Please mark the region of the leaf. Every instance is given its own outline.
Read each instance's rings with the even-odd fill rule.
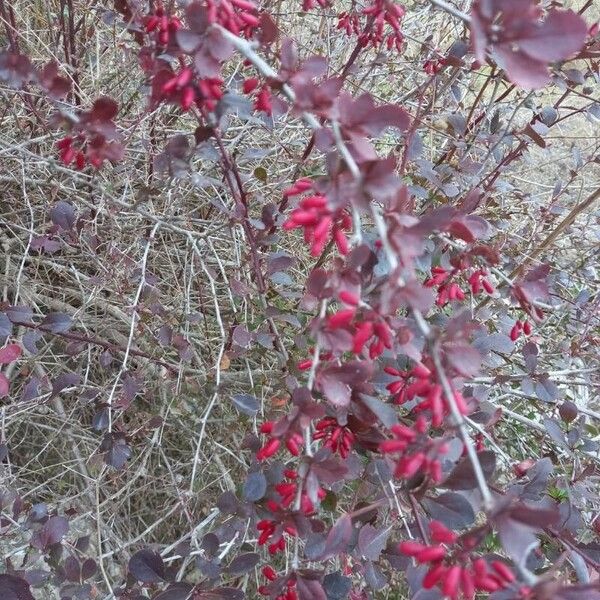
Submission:
[[[3,344],[6,340],[7,337],[11,335],[13,327],[12,323],[6,314],[0,313],[0,344]]]
[[[527,527],[509,518],[502,518],[498,520],[497,526],[499,537],[503,547],[512,560],[521,565],[525,563],[530,552],[538,545],[538,541],[533,529]]]
[[[320,581],[314,578],[298,576],[296,582],[296,591],[298,600],[328,600]]]
[[[231,397],[234,404],[239,411],[251,417],[255,416],[261,406],[258,400],[255,396],[247,394],[237,394]]]
[[[263,472],[259,471],[249,473],[244,484],[242,493],[244,500],[251,502],[255,502],[264,497],[267,487],[267,481]]]
[[[43,335],[40,331],[35,330],[31,331],[27,331],[23,336],[21,341],[22,341],[23,346],[29,353],[33,355],[37,354],[39,350],[36,344],[42,339]]]
[[[453,344],[446,346],[446,358],[451,365],[460,375],[468,377],[476,375],[481,364],[481,356],[478,350],[471,346],[464,344]]]
[[[344,576],[339,572],[334,572],[326,575],[323,580],[323,587],[328,600],[346,600],[350,592],[352,585],[352,580],[349,578]]]
[[[389,428],[398,423],[398,417],[395,409],[391,406],[374,397],[365,395],[361,395],[362,401],[381,422],[385,427]]]
[[[68,520],[64,517],[54,516],[49,518],[40,530],[34,533],[30,542],[31,546],[40,550],[45,551],[51,546],[60,542],[69,530],[69,525]]]
[[[4,364],[8,364],[13,362],[19,358],[22,352],[21,347],[17,344],[9,344],[0,350],[0,365]]]
[[[73,206],[69,203],[65,201],[59,201],[54,205],[50,211],[50,217],[54,225],[55,225],[66,231],[71,230],[75,222],[75,212]]]
[[[443,487],[456,490],[469,490],[477,487],[477,481],[473,467],[469,457],[465,456],[459,461],[443,484]],[[477,454],[480,463],[485,477],[486,481],[490,479],[495,471],[496,461],[495,453],[492,451],[482,451]]]
[[[318,378],[318,383],[320,390],[327,399],[333,406],[340,407],[345,407],[349,405],[351,397],[351,390],[349,386],[338,378],[334,373],[328,373],[323,371]]]
[[[188,30],[180,30],[176,32],[176,39],[179,46],[184,53],[191,54],[199,47],[202,41],[202,37],[196,33],[192,31]]]
[[[549,482],[549,478],[554,469],[554,468],[551,458],[543,458],[536,463],[528,472],[527,475],[530,481],[524,485],[520,494],[523,499],[535,500],[540,498],[543,492],[547,489]]]
[[[228,572],[232,575],[242,575],[252,570],[258,564],[260,557],[258,553],[244,553],[236,557],[229,565]]]
[[[386,577],[380,569],[370,561],[367,561],[365,568],[365,580],[370,588],[375,591],[378,591],[382,589],[387,585],[388,581]]]
[[[194,587],[192,584],[182,582],[178,582],[170,586],[165,590],[153,596],[153,600],[190,600],[190,595]]]
[[[423,497],[422,504],[432,518],[441,522],[449,528],[454,530],[468,527],[474,523],[475,519],[475,514],[473,508],[468,500],[460,494],[452,492],[446,492],[434,498]]]
[[[247,348],[252,341],[253,337],[251,333],[242,325],[238,325],[233,329],[232,339],[235,344],[243,348]]]
[[[78,385],[81,379],[80,375],[76,373],[63,373],[56,378],[52,383],[52,396],[55,396],[59,394],[65,389],[69,387],[73,387]]]
[[[556,443],[563,447],[566,447],[565,435],[563,430],[560,424],[555,419],[548,417],[543,417],[543,424],[546,431],[552,440]]]
[[[545,402],[551,403],[556,401],[560,396],[560,390],[547,376],[543,376],[536,382],[535,389],[536,394],[539,399]]]
[[[124,434],[120,433],[107,433],[103,439],[99,451],[104,453],[104,459],[105,463],[117,469],[122,469],[131,456],[131,450],[127,444]]]
[[[10,387],[10,385],[9,381],[6,376],[2,373],[0,373],[0,398],[2,398],[8,395]]]
[[[374,561],[378,560],[381,553],[386,546],[388,537],[390,533],[390,529],[379,530],[369,524],[366,524],[360,529],[358,537],[358,548],[364,558]]]
[[[327,536],[323,552],[320,558],[322,560],[332,557],[347,550],[347,547],[352,537],[353,529],[351,518],[348,514],[344,514],[336,521]]]
[[[62,313],[51,313],[46,316],[40,325],[40,328],[51,332],[52,333],[63,333],[69,330],[72,325],[72,319],[69,315]]]
[[[102,122],[110,121],[118,114],[118,105],[114,99],[106,96],[102,96],[95,101],[91,110],[91,117],[95,120]]]
[[[525,344],[522,349],[522,352],[526,369],[530,373],[534,373],[537,366],[539,350],[535,343],[530,341]]]
[[[148,549],[142,549],[134,554],[130,559],[128,565],[129,573],[138,581],[147,584],[158,583],[164,580],[164,562],[159,554]]]
[[[35,600],[35,599],[31,592],[29,583],[20,577],[9,574],[0,574],[0,597],[3,600]]]
[[[82,563],[81,568],[81,576],[82,580],[88,579],[96,573],[97,569],[97,565],[95,559],[88,558]]]
[[[544,22],[535,27],[528,28],[524,34],[515,41],[519,48],[531,57],[540,61],[551,62],[563,60],[573,55],[580,50],[584,43],[587,33],[587,26],[585,21],[578,15],[572,11],[550,10]]]

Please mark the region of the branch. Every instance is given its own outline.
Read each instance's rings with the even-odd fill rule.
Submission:
[[[432,350],[432,357],[437,375],[453,417],[457,425],[471,463],[477,481],[478,487],[482,495],[485,509],[487,510],[493,505],[493,499],[485,478],[481,465],[471,438],[468,432],[465,420],[456,403],[453,391],[444,370],[438,348],[435,344]]]
[[[430,0],[430,3],[438,8],[439,8],[468,24],[470,24],[471,20],[469,15],[463,12],[444,0]]]

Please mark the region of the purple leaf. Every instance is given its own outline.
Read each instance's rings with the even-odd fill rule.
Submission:
[[[465,455],[457,464],[442,485],[444,487],[455,490],[469,490],[477,487],[477,481],[473,467],[469,457]],[[496,461],[496,457],[494,451],[482,451],[477,454],[480,463],[486,480],[490,479],[495,471]]]
[[[32,547],[40,550],[45,551],[51,546],[60,542],[64,536],[69,532],[69,524],[67,518],[55,516],[49,518],[40,530],[34,533],[30,543]]]
[[[118,470],[124,467],[124,466],[131,456],[131,449],[127,444],[124,434],[120,433],[107,433],[103,439],[100,448],[100,452],[104,453],[104,460],[106,464],[111,466]]]
[[[358,548],[363,557],[372,561],[377,561],[381,553],[386,546],[388,537],[390,533],[390,529],[379,530],[369,524],[366,524],[360,529],[358,537]]]
[[[34,355],[38,353],[39,350],[36,345],[43,336],[42,332],[35,330],[31,331],[28,331],[23,335],[22,340],[23,347],[30,353]]]
[[[13,325],[9,318],[8,318],[6,314],[0,313],[0,343],[3,344],[6,340],[12,333]]]
[[[228,571],[231,575],[237,576],[245,574],[253,569],[258,564],[260,557],[258,553],[243,553],[233,559],[229,566]]]
[[[346,551],[353,534],[353,527],[351,518],[348,514],[344,514],[336,521],[327,536],[324,549],[322,554],[319,560],[324,560],[331,557]]]
[[[65,389],[69,387],[77,386],[81,379],[80,375],[76,373],[65,373],[60,375],[52,383],[52,396],[55,396],[59,394]]]
[[[267,481],[265,475],[260,471],[259,471],[249,473],[244,484],[242,492],[244,500],[251,502],[255,502],[264,497],[267,487]]]
[[[538,380],[535,385],[535,390],[537,397],[541,400],[545,402],[551,403],[556,401],[560,396],[560,391],[558,387],[545,375]]]
[[[481,356],[478,350],[471,346],[464,344],[445,345],[446,354],[446,358],[448,362],[455,370],[460,375],[470,377],[476,375],[481,364]]]
[[[385,427],[389,428],[398,423],[398,417],[396,411],[393,406],[386,404],[377,398],[365,395],[361,395],[361,400],[369,409],[381,422]]]
[[[192,584],[182,582],[178,582],[170,586],[165,590],[153,596],[153,600],[189,600],[194,587]]]
[[[8,364],[13,362],[17,360],[20,356],[22,352],[21,347],[17,344],[10,344],[0,349],[0,365]]]
[[[35,600],[35,599],[30,590],[30,586],[28,582],[20,577],[9,574],[0,574],[0,597],[3,600]]]
[[[242,348],[247,348],[250,344],[253,338],[252,334],[242,325],[239,325],[234,328],[233,332],[232,337],[234,343]]]
[[[328,600],[345,600],[348,596],[352,587],[352,580],[349,578],[342,575],[338,572],[332,573],[325,576],[323,580],[323,587],[326,593]]]
[[[298,596],[298,600],[329,600],[319,580],[313,578],[298,576],[296,584],[296,591]]]
[[[72,229],[72,228],[75,223],[75,214],[73,206],[69,203],[65,201],[58,201],[50,211],[50,217],[53,223],[62,229],[67,231]]]
[[[422,501],[423,505],[432,518],[441,522],[449,528],[454,530],[468,527],[474,523],[475,519],[475,514],[473,508],[468,500],[460,494],[452,492],[446,492],[434,498],[425,497]]]
[[[538,359],[538,355],[539,351],[537,345],[533,342],[528,342],[523,346],[522,351],[523,357],[526,369],[530,373],[534,373],[536,369]]]
[[[158,583],[164,580],[164,564],[160,555],[148,549],[144,549],[135,553],[130,559],[128,565],[129,572],[136,580],[146,584]]]
[[[555,419],[546,416],[543,420],[543,424],[546,431],[550,437],[553,441],[561,446],[566,447],[565,435],[561,426]]]
[[[26,306],[12,306],[6,309],[6,314],[12,323],[21,324],[21,323],[28,324],[32,323],[32,309]]]
[[[252,417],[256,415],[260,407],[260,404],[258,400],[255,396],[247,394],[237,394],[231,397],[234,404],[239,411],[247,415]]]
[[[63,333],[69,330],[72,325],[72,318],[68,315],[64,313],[49,313],[44,319],[40,325],[40,329],[46,330],[52,333]]]
[[[533,58],[545,62],[551,62],[563,60],[577,53],[584,44],[588,29],[585,21],[573,11],[549,10],[545,20],[536,27],[529,27],[519,38],[517,42],[521,50]]]

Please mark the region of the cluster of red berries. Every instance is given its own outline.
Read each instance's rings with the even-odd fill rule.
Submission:
[[[423,69],[425,73],[432,76],[437,74],[447,63],[446,59],[442,57],[435,58],[427,59],[423,64]]]
[[[293,526],[288,525],[282,526],[275,521],[270,519],[262,519],[257,524],[257,528],[260,532],[258,539],[258,545],[261,546],[270,542],[268,546],[268,552],[272,555],[285,550],[286,545],[284,535],[283,537],[284,532],[294,537],[298,534]]]
[[[383,368],[386,373],[400,379],[387,384],[386,389],[393,394],[395,403],[402,404],[413,400],[418,397],[423,399],[412,409],[417,412],[428,410],[431,415],[432,426],[436,428],[441,426],[446,415],[451,412],[448,401],[445,397],[441,386],[436,380],[432,371],[423,364],[419,363],[409,371],[402,371],[390,366]],[[454,401],[460,413],[466,415],[470,412],[466,400],[459,391],[454,390]]]
[[[290,507],[296,498],[298,491],[298,485],[297,481],[298,475],[296,471],[292,469],[285,469],[284,474],[287,480],[275,485],[275,489],[281,498],[279,509],[286,509]],[[300,511],[306,515],[314,513],[315,509],[314,505],[307,494],[302,490],[300,494]],[[319,500],[325,499],[326,492],[320,487],[317,491],[317,496]]]
[[[517,320],[511,329],[510,334],[510,339],[514,342],[520,337],[522,333],[528,336],[532,334],[532,328],[531,324],[528,320],[520,321],[522,320]]]
[[[294,577],[289,577],[285,584],[287,589],[286,589],[275,597],[275,600],[298,600],[298,596],[295,590],[296,580]],[[270,582],[275,582],[278,578],[276,571],[271,566],[267,565],[262,568],[262,575]],[[262,585],[258,587],[258,591],[261,595],[270,596],[271,592],[268,585]]]
[[[70,136],[67,136],[57,141],[56,145],[60,152],[60,160],[67,166],[73,163],[78,170],[85,168],[87,162],[85,154],[82,149],[85,139],[81,136],[77,136],[77,140]]]
[[[306,517],[315,513],[315,507],[308,495],[303,489],[299,492],[297,479],[299,474],[291,468],[284,470],[285,480],[275,485],[275,490],[280,497],[280,502],[270,499],[266,501],[266,507],[275,518],[271,519],[261,519],[256,526],[260,533],[257,542],[259,546],[267,545],[268,552],[272,555],[285,550],[285,542],[284,533],[294,537],[298,534],[292,521],[289,520],[289,509],[296,500],[299,493],[299,509]],[[317,499],[322,500],[326,495],[326,491],[319,487],[317,491]]]
[[[310,370],[312,366],[314,358],[309,358],[301,361],[297,364],[297,368],[302,371]],[[319,353],[319,361],[321,362],[330,361],[333,357],[333,355],[330,351],[325,353]],[[314,355],[315,349],[310,347],[309,352],[312,355]]]
[[[273,110],[271,93],[267,85],[263,85],[258,91],[254,99],[254,109],[257,111],[262,111],[271,116]],[[259,86],[260,83],[258,78],[251,77],[244,80],[242,87],[244,94],[252,94]]]
[[[305,242],[310,244],[311,256],[319,256],[329,239],[333,239],[341,255],[346,255],[349,251],[348,241],[344,232],[351,229],[352,223],[350,215],[344,209],[334,213],[327,207],[327,198],[319,193],[304,198],[300,201],[297,208],[293,210],[283,225],[283,230],[290,230],[297,228],[303,228]],[[301,179],[283,193],[286,197],[298,195],[312,188],[312,182],[307,179]]]
[[[514,574],[504,562],[497,560],[489,564],[482,558],[472,558],[469,553],[473,548],[473,539],[468,537],[456,544],[459,539],[457,535],[439,522],[432,521],[429,527],[433,544],[427,545],[414,541],[404,541],[399,546],[400,553],[415,558],[417,563],[430,565],[422,584],[426,590],[437,586],[448,599],[455,600],[462,596],[465,600],[473,600],[477,591],[492,593],[507,587],[516,581]]]
[[[260,449],[258,451],[256,456],[259,461],[263,461],[275,455],[281,446],[282,439],[271,435],[276,425],[275,421],[266,421],[261,425],[260,432],[265,435],[271,436]],[[299,456],[303,440],[301,433],[293,432],[288,435],[285,439],[285,445],[288,451],[294,456]]]
[[[318,6],[322,8],[327,8],[330,4],[329,0],[303,0],[302,7],[303,12],[307,12]]]
[[[152,14],[146,16],[144,26],[147,34],[155,33],[157,42],[161,46],[167,46],[173,37],[182,27],[182,21],[177,17],[168,15],[162,6],[158,6]]]
[[[412,427],[401,424],[396,424],[390,429],[395,438],[386,440],[379,445],[380,452],[384,454],[400,454],[393,475],[398,478],[410,478],[420,471],[429,476],[434,483],[440,483],[443,476],[439,456],[445,454],[448,450],[447,444],[439,439],[432,439],[426,434],[428,427],[426,419],[420,414]]]
[[[167,79],[160,87],[162,100],[169,102],[178,104],[185,111],[189,110],[194,103],[201,109],[212,111],[223,95],[223,80],[219,78],[213,78],[195,79],[193,71],[190,67],[184,67],[180,72]]]
[[[218,24],[236,35],[241,35],[247,38],[251,37],[255,28],[259,26],[260,20],[256,13],[258,12],[256,5],[248,0],[206,0],[207,16],[207,20],[209,24]]]
[[[400,25],[405,13],[404,7],[389,0],[375,0],[371,5],[363,9],[360,14],[355,12],[344,12],[339,15],[337,28],[344,31],[348,36],[357,35],[360,43],[363,47],[371,46],[378,49],[384,42],[388,50],[395,48],[398,52],[402,50],[404,40]],[[370,23],[365,25],[361,33],[361,17],[369,19]],[[386,25],[390,27],[391,33],[387,30]]]
[[[397,51],[401,51],[403,47],[404,38],[402,34],[400,24],[405,14],[405,10],[401,5],[397,4],[390,0],[375,0],[373,4],[362,11],[363,15],[374,18],[374,22],[372,28],[364,31],[359,38],[360,43],[365,46],[379,47],[384,41],[388,50],[395,48]],[[391,33],[385,33],[385,27],[386,23],[391,29]]]
[[[100,136],[89,139],[82,133],[75,136],[67,136],[57,141],[56,145],[59,150],[60,161],[67,166],[73,164],[77,170],[83,170],[88,163],[98,170],[101,167],[105,159],[103,152],[106,140]]]
[[[389,326],[386,321],[375,315],[372,318],[364,317],[360,320],[355,319],[358,312],[356,307],[340,310],[328,316],[326,320],[326,326],[331,331],[343,328],[349,330],[352,335],[352,351],[356,354],[361,354],[365,346],[369,345],[369,358],[374,359],[380,356],[386,348],[390,350],[393,346],[393,337]],[[347,292],[342,292],[343,297],[346,298],[346,303],[349,303],[351,294]],[[353,298],[352,301],[359,302],[358,298]]]
[[[349,454],[353,447],[356,438],[353,432],[345,426],[340,425],[334,417],[325,417],[316,423],[315,427],[316,432],[312,438],[316,440],[324,440],[323,446],[330,449],[335,453],[339,453],[341,457],[345,459]]]
[[[437,287],[437,292],[436,305],[442,307],[451,301],[463,301],[466,297],[464,290],[452,279],[462,270],[456,267],[450,271],[442,267],[435,266],[431,268],[432,276],[424,282],[425,287]],[[467,278],[472,295],[478,295],[483,289],[489,294],[494,294],[495,288],[486,277],[488,273],[483,269],[477,269]]]
[[[348,37],[354,35],[358,36],[360,33],[360,18],[358,14],[354,12],[342,12],[338,17],[338,22],[337,29],[344,31]]]

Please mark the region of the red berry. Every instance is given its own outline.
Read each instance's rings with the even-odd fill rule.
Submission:
[[[259,82],[258,78],[249,78],[245,80],[244,81],[242,87],[243,91],[245,94],[249,94],[255,90],[258,86]]]

